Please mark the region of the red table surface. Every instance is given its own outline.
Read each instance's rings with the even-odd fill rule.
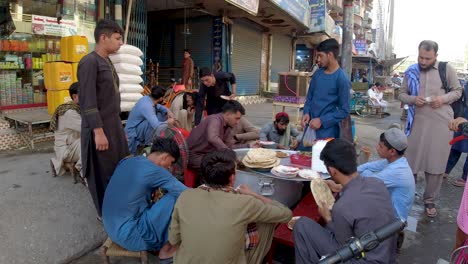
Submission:
[[[299,203],[293,211],[293,216],[305,216],[323,225],[324,224],[323,220],[319,214],[318,207],[310,191]],[[294,247],[294,243],[292,230],[287,227],[287,222],[279,225],[274,234],[274,241],[287,246]]]

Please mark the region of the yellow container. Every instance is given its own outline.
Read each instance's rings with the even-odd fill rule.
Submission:
[[[67,37],[62,37],[61,40],[60,46],[61,54],[61,58],[63,61],[72,62],[79,62],[87,53],[88,55],[88,41],[86,37],[84,36],[71,36]]]
[[[48,90],[47,93],[47,102],[48,112],[51,116],[52,115],[58,106],[66,102],[72,101],[71,100],[68,90],[57,90],[59,91],[52,90]]]
[[[78,82],[77,74],[78,66],[79,63],[72,63],[72,82],[75,83],[73,82]]]
[[[68,90],[70,86],[73,82],[73,71],[71,63],[61,62],[46,62],[43,67],[44,75],[44,83],[47,90]]]

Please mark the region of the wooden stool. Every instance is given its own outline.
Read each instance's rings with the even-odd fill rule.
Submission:
[[[140,252],[129,251],[121,247],[115,243],[110,240],[110,238],[108,238],[102,246],[102,256],[105,264],[110,264],[109,256],[110,257],[129,257],[140,258],[142,264],[147,264],[149,263],[148,258],[148,252],[146,251],[138,251]]]

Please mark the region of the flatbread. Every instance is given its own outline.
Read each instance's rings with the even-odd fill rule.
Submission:
[[[280,161],[276,156],[276,152],[270,149],[257,148],[255,149],[250,149],[245,156],[242,161],[245,166],[253,168],[270,168],[279,165]]]
[[[280,151],[276,151],[276,157],[280,158],[284,158],[288,157],[288,154],[284,152]]]
[[[335,200],[334,196],[333,196],[331,191],[326,182],[320,178],[317,178],[312,180],[310,184],[311,190],[312,193],[316,202],[319,207],[323,202],[327,207],[327,208],[331,210],[334,204]]]

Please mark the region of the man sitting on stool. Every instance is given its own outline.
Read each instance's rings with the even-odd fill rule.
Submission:
[[[158,138],[152,143],[151,153],[147,158],[142,156],[127,158],[120,161],[107,187],[103,202],[103,224],[108,235],[111,240],[127,250],[134,251],[154,250],[159,252],[160,263],[171,263],[170,261],[162,262],[162,259],[168,259],[172,257],[173,249],[167,242],[168,238],[168,229],[173,208],[180,194],[187,189],[183,184],[170,174],[168,170],[171,165],[179,159],[179,149],[176,143],[170,139],[162,139]],[[163,189],[165,193],[159,200],[153,203],[152,194],[159,188]]]
[[[61,175],[65,172],[64,163],[76,163],[74,168],[68,168],[72,170],[76,169],[80,174],[82,165],[81,162],[81,119],[78,95],[78,83],[76,82],[69,87],[69,93],[72,100],[71,102],[65,103],[58,106],[53,115],[50,122],[50,130],[54,131],[55,142],[54,143],[55,157],[50,159],[51,171],[53,176]],[[78,181],[75,175],[75,183]]]
[[[151,94],[140,98],[130,113],[127,122],[125,129],[127,134],[130,153],[136,155],[139,146],[149,146],[153,140],[153,135],[156,128],[162,124],[168,123],[169,124],[174,124],[174,118],[172,112],[165,107],[161,105],[165,92],[164,86],[154,86],[151,90]]]

